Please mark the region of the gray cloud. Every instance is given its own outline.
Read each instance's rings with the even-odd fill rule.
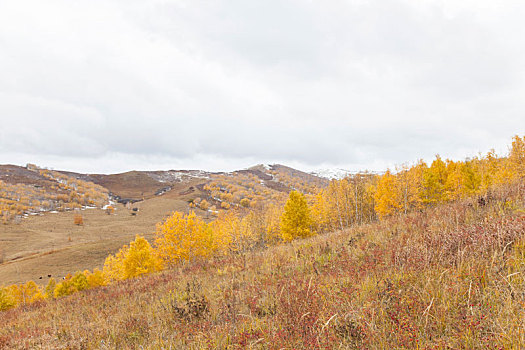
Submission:
[[[309,169],[324,166],[376,169],[439,154],[459,159],[493,147],[502,152],[513,134],[525,132],[525,45],[522,39],[525,5],[518,1],[388,0],[362,0],[323,2],[291,0],[247,1],[164,0],[140,1],[24,1],[0,1],[0,162],[30,162],[85,171],[119,171],[135,168],[200,168],[232,169],[260,162],[281,162]]]

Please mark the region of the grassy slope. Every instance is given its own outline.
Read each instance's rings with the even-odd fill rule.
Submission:
[[[76,294],[72,296],[12,310],[0,314],[0,347],[11,348],[37,347],[48,348],[136,348],[141,345],[147,348],[293,348],[365,348],[376,349],[415,348],[432,349],[517,348],[525,346],[525,275],[525,248],[516,244],[525,236],[524,202],[514,186],[496,191],[486,205],[481,206],[475,201],[464,201],[363,226],[271,248],[265,251],[196,262],[158,274]]]
[[[119,204],[114,215],[108,215],[101,209],[83,210],[84,226],[77,226],[73,224],[74,212],[47,213],[42,216],[32,216],[22,220],[20,224],[0,225],[0,248],[4,254],[4,263],[0,264],[0,284],[24,283],[29,280],[33,280],[40,284],[47,284],[47,275],[51,274],[55,278],[60,278],[69,273],[79,270],[92,269],[96,267],[101,268],[108,254],[113,254],[124,245],[132,241],[137,233],[151,239],[155,230],[155,224],[161,221],[173,211],[188,211],[187,202],[181,198],[173,197],[171,194],[146,200],[135,205],[141,209],[137,216],[131,216],[129,210]]]

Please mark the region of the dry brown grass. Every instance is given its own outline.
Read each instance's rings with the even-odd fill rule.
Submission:
[[[47,213],[41,216],[31,216],[22,220],[19,225],[0,225],[0,243],[5,256],[4,262],[0,264],[0,280],[2,284],[22,283],[29,280],[34,280],[44,284],[48,282],[47,274],[60,278],[71,272],[98,267],[101,268],[108,254],[113,254],[125,244],[129,243],[138,233],[152,239],[156,223],[161,221],[172,211],[187,211],[188,206],[186,201],[181,199],[163,196],[154,198],[135,204],[140,210],[137,216],[131,216],[129,211],[123,205],[118,205],[114,215],[107,215],[102,209],[89,209],[81,211],[84,223],[81,227],[73,224],[75,212]],[[206,213],[197,210],[200,214],[206,216]]]
[[[496,191],[484,206],[468,200],[357,227],[242,255],[234,255],[186,264],[172,270],[79,293],[65,298],[22,307],[4,312],[0,318],[0,348],[82,348],[223,349],[517,349],[525,347],[525,278],[525,215],[523,199],[514,186]]]

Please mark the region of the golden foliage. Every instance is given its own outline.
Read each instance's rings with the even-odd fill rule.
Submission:
[[[16,301],[15,297],[11,294],[11,292],[9,288],[1,288],[0,286],[0,312],[16,306]]]
[[[204,210],[208,210],[210,207],[210,205],[208,201],[204,199],[203,200],[199,202],[201,203],[199,205],[200,209]]]
[[[244,198],[240,200],[240,204],[241,206],[246,208],[250,206],[250,200],[248,198]]]
[[[50,278],[47,285],[44,290],[44,294],[45,298],[52,298],[54,297],[54,293],[56,286],[56,282],[54,278]]]
[[[83,225],[83,217],[80,213],[76,213],[74,216],[73,221],[75,225],[79,225],[77,226]]]
[[[291,191],[289,197],[289,198],[285,205],[283,213],[281,217],[281,223],[280,225],[282,237],[285,241],[290,241],[294,239],[307,237],[312,235],[312,232],[310,228],[311,223],[312,223],[307,202],[304,195],[297,191]]]
[[[164,261],[171,265],[183,261],[193,260],[194,258],[209,256],[213,250],[213,239],[210,227],[199,217],[192,211],[188,216],[178,212],[175,212],[163,222],[157,225],[156,234],[155,245],[159,255]]]
[[[93,272],[87,271],[89,270],[84,271],[84,275],[85,275],[90,288],[92,288],[107,285],[106,281],[105,276],[102,270],[95,268]]]
[[[12,285],[9,287],[10,293],[14,298],[16,304],[27,304],[44,299],[44,295],[42,293],[39,286],[33,281],[29,281],[24,284],[16,285]]]
[[[388,171],[379,179],[375,195],[376,204],[375,209],[381,218],[392,214],[402,207],[401,200],[401,196],[396,185],[396,178]]]
[[[122,280],[136,277],[141,275],[158,271],[162,269],[162,263],[156,252],[146,239],[137,235],[134,241],[130,242],[130,246],[124,246],[115,256],[111,255],[106,258],[103,270],[104,275],[103,276],[98,272],[96,270],[91,278],[91,283],[101,283],[102,277],[104,276],[109,280]]]

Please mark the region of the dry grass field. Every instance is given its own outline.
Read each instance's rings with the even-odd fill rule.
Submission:
[[[137,233],[151,239],[155,229],[155,225],[173,211],[188,212],[187,200],[196,193],[182,196],[175,191],[133,204],[139,210],[136,216],[131,216],[131,212],[119,203],[113,216],[100,209],[88,209],[81,211],[83,218],[83,226],[74,225],[74,212],[47,213],[26,218],[17,224],[0,225],[0,240],[5,260],[0,266],[0,281],[4,284],[21,283],[31,279],[42,285],[48,282],[48,275],[60,278],[73,271],[102,267],[105,258],[132,240]],[[198,214],[206,217],[206,212],[195,209]]]

